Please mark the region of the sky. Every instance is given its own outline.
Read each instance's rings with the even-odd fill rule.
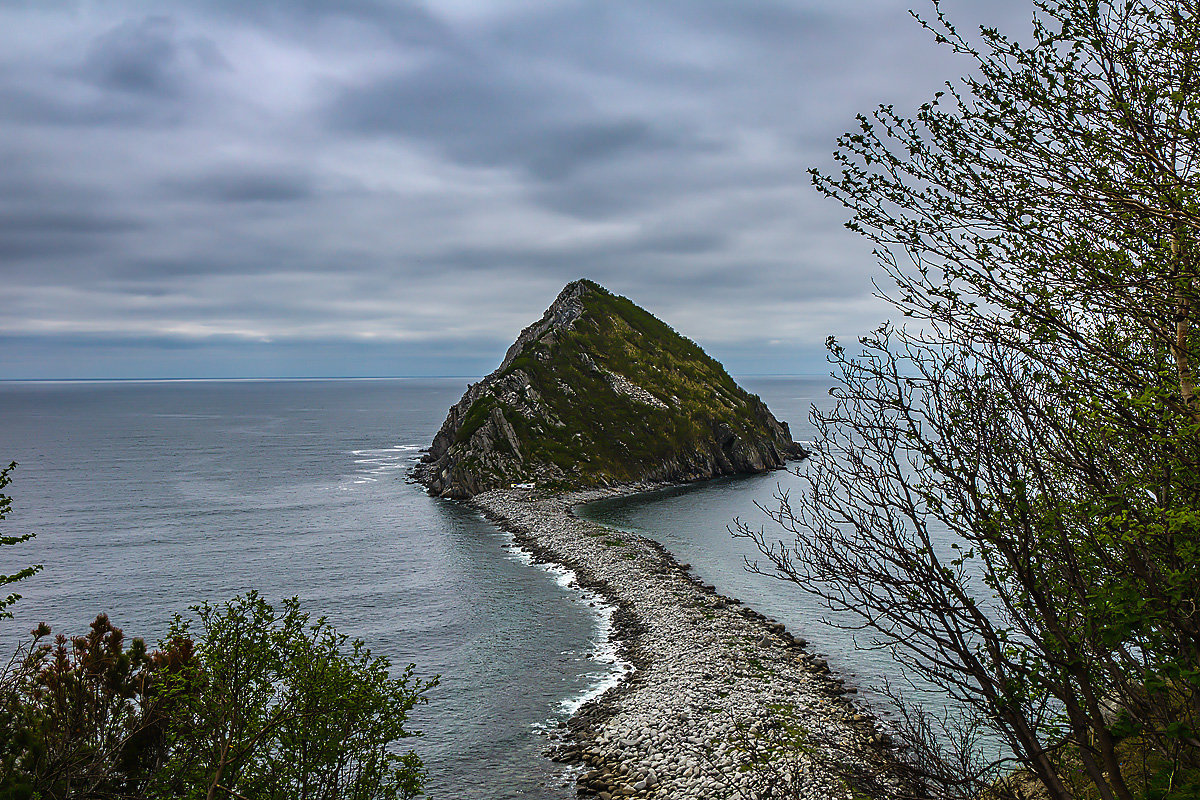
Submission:
[[[812,189],[807,169],[831,169],[836,137],[881,102],[911,110],[970,67],[944,50],[907,13],[930,10],[922,0],[183,0],[0,0],[0,379],[482,375],[497,366],[507,345],[575,278],[587,277],[633,300],[703,346],[735,375],[825,374],[825,337],[852,340],[890,317],[871,282],[879,276],[868,242],[841,227],[847,212]],[[988,24],[1019,33],[1032,11],[1024,1],[944,0],[943,9],[965,30]]]

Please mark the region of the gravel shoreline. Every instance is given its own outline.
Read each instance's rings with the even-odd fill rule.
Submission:
[[[549,495],[535,490],[496,490],[475,496],[470,502],[538,559],[571,568],[581,585],[594,591],[615,607],[612,626],[622,658],[635,667],[620,684],[582,706],[569,722],[569,740],[552,751],[555,760],[581,765],[576,788],[581,798],[755,799],[767,784],[781,797],[851,800],[850,787],[875,799],[905,795],[886,737],[853,698],[855,690],[830,673],[824,661],[805,652],[805,641],[697,578],[657,542],[575,517],[572,508],[584,502],[658,488],[635,485]],[[788,748],[789,756],[769,749],[796,736],[803,740],[801,749]]]

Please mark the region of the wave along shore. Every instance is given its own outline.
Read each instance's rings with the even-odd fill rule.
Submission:
[[[584,766],[576,784],[581,798],[753,799],[755,786],[786,780],[799,791],[787,796],[851,800],[851,787],[876,799],[904,795],[898,770],[873,719],[849,698],[855,693],[829,672],[826,662],[805,652],[805,641],[793,637],[781,626],[706,585],[655,541],[578,518],[571,509],[582,503],[662,487],[630,484],[623,487],[548,495],[534,490],[495,490],[475,496],[471,502],[538,559],[563,565],[575,573],[580,584],[597,592],[615,607],[613,626],[622,658],[634,666],[623,682],[581,707],[569,721],[570,742],[554,751],[555,759]],[[803,730],[802,747],[787,758],[776,752],[761,769],[742,770],[754,753],[780,742],[779,720]]]

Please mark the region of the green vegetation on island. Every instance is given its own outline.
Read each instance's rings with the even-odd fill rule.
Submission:
[[[550,488],[593,486],[645,480],[689,480],[776,468],[801,452],[784,424],[776,420],[760,399],[739,387],[721,365],[699,347],[626,298],[614,295],[589,280],[569,283],[540,321],[525,329],[497,370],[469,390],[451,412],[416,474],[434,493],[463,498],[490,489],[531,482]]]

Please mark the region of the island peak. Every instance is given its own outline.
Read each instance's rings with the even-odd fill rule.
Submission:
[[[581,279],[568,283],[539,320],[523,330],[494,372],[470,387],[451,411],[413,475],[434,494],[465,499],[487,490],[522,485],[567,489],[645,481],[690,481],[730,474],[759,472],[782,467],[786,459],[804,455],[785,424],[775,418],[760,399],[739,387],[717,361],[644,309],[589,280]]]

